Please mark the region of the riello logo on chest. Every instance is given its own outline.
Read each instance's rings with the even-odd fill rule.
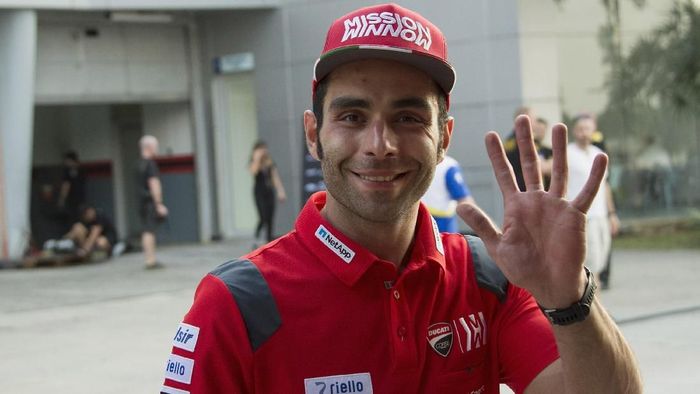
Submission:
[[[470,314],[466,317],[460,317],[451,321],[450,323],[444,322],[436,323],[429,326],[427,332],[427,339],[430,346],[440,356],[447,357],[451,351],[455,335],[456,335],[460,351],[464,353],[477,349],[486,344],[486,338],[487,328],[485,319],[482,311],[475,314]]]

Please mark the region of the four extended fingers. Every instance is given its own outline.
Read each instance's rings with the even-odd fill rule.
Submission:
[[[543,189],[539,160],[532,134],[529,118],[522,114],[516,120],[516,139],[520,153],[521,164],[528,191],[539,190]],[[512,167],[507,158],[499,136],[496,132],[492,131],[485,136],[486,149],[505,202],[513,195],[519,192],[515,179]],[[552,179],[549,192],[560,198],[565,197],[568,178],[567,139],[567,130],[564,124],[556,124],[552,130],[552,142],[553,156]],[[579,211],[586,213],[598,191],[606,172],[608,157],[603,154],[596,157],[588,179],[582,190],[571,203]],[[467,209],[462,212],[475,217],[484,216],[483,212]],[[491,232],[488,225],[482,221],[484,231]]]

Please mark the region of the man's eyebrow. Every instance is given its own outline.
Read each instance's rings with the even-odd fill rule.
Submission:
[[[397,109],[406,108],[413,108],[426,111],[430,111],[432,109],[427,99],[419,97],[409,97],[397,100],[392,103],[392,106]]]
[[[336,98],[332,100],[329,106],[329,110],[335,111],[347,109],[352,108],[358,108],[367,109],[371,106],[367,100],[355,97],[346,96],[342,96]]]

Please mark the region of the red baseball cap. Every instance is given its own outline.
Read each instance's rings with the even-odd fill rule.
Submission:
[[[445,93],[448,99],[456,80],[455,70],[447,60],[447,45],[443,34],[436,26],[419,14],[395,4],[383,4],[358,9],[334,21],[328,31],[324,48],[314,67],[313,93],[315,94],[318,83],[340,65],[354,61],[366,59],[383,59],[394,60],[418,68],[432,77]]]

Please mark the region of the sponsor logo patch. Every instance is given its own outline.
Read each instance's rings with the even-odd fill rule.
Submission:
[[[483,312],[480,311],[467,315],[467,317],[461,316],[456,319],[448,321],[449,323],[443,322],[435,323],[429,326],[427,332],[427,339],[431,348],[440,355],[444,357],[448,356],[452,347],[453,342],[457,342],[460,352],[464,354],[480,348],[487,344],[487,324]]]
[[[483,394],[485,391],[485,385],[483,385],[478,388],[479,389],[473,390],[469,393],[471,394]]]
[[[193,370],[194,360],[176,355],[170,354],[169,358],[166,364],[165,373],[165,378],[182,383],[190,384]]]
[[[184,323],[180,323],[177,331],[173,339],[173,346],[185,350],[192,352],[195,350],[196,345],[198,338],[199,331],[199,327],[194,326]]]
[[[349,264],[355,256],[355,252],[349,248],[322,225],[319,226],[315,233],[316,237],[327,247],[337,255],[344,261]]]
[[[161,389],[160,394],[190,394],[190,392],[188,391],[178,389],[167,386],[163,386]]]
[[[306,394],[329,394],[352,393],[373,393],[370,373],[360,373],[356,374],[340,375],[304,379],[305,391]]]
[[[440,355],[444,357],[447,357],[452,347],[453,341],[453,332],[452,327],[449,323],[443,322],[435,323],[428,327],[427,339],[432,349]]]
[[[344,20],[345,31],[341,41],[342,42],[359,37],[367,37],[371,35],[377,37],[387,37],[385,36],[399,37],[403,40],[414,44],[423,47],[426,51],[430,50],[432,42],[430,29],[419,22],[407,16],[403,16],[397,13],[393,13],[387,11],[379,13],[375,12],[356,16]]]
[[[463,354],[486,345],[487,341],[487,324],[483,312],[480,311],[475,314],[468,314],[466,318],[462,316],[451,322],[456,331],[460,350]]]

